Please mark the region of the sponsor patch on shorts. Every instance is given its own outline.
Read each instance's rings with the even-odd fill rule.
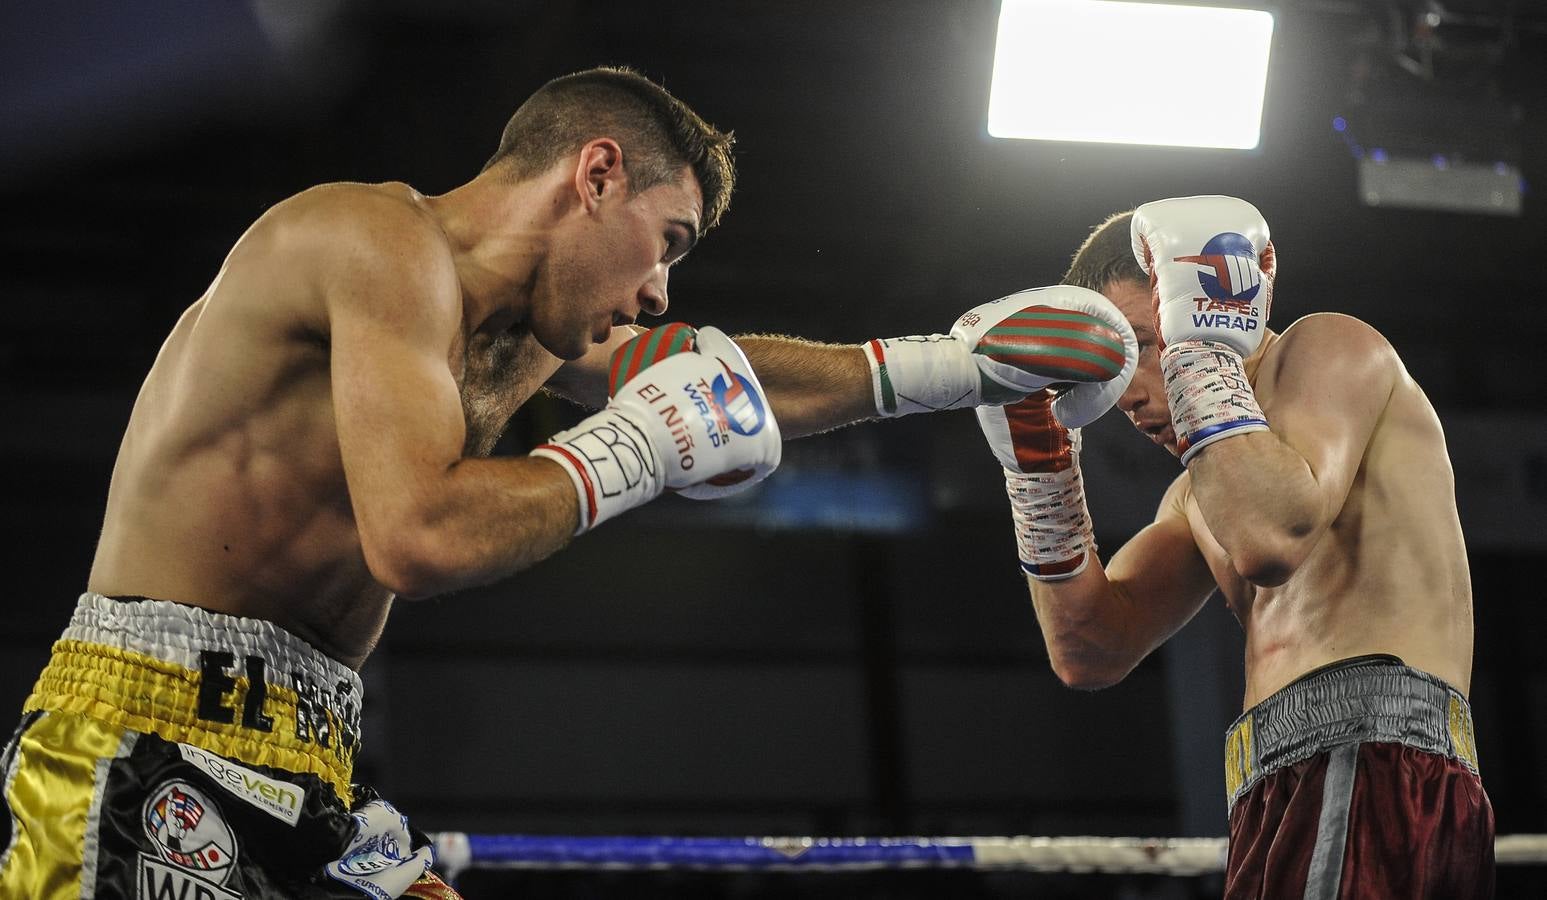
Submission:
[[[266,776],[230,760],[198,747],[180,743],[178,749],[184,760],[198,768],[233,796],[293,826],[298,822],[304,802],[304,789],[298,785]]]

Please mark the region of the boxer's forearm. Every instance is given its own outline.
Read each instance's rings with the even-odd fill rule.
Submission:
[[[1104,563],[1091,550],[1086,567],[1076,575],[1059,581],[1029,581],[1032,598],[1056,674],[1072,688],[1094,689],[1117,683],[1199,611],[1216,588],[1214,576],[1199,549],[1186,513],[1186,477],[1175,481],[1161,501],[1154,521],[1138,532]]]
[[[566,545],[574,534],[579,513],[576,495],[568,477],[551,461],[526,457],[464,458],[433,482],[404,491],[405,499],[387,527],[361,527],[362,551],[370,570],[380,583],[405,598],[416,599],[493,582],[541,561]]]
[[[1304,561],[1330,521],[1315,474],[1303,456],[1269,430],[1223,440],[1202,449],[1189,465],[1193,493],[1210,531],[1230,556],[1233,568],[1254,585],[1272,586],[1283,583]]]
[[[1053,670],[1062,682],[1075,689],[1092,690],[1108,687],[1122,680],[1142,658],[1143,654],[1129,647],[1130,604],[1128,596],[1109,581],[1095,555],[1079,575],[1052,583],[1027,577],[1032,600]]]
[[[862,349],[858,346],[821,344],[794,338],[771,336],[739,336],[734,339],[746,355],[764,388],[784,436],[790,438],[806,436],[877,416],[870,371]]]

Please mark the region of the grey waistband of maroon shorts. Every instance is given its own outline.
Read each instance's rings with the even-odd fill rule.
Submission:
[[[1459,760],[1475,773],[1478,769],[1474,731],[1469,704],[1457,690],[1439,678],[1382,656],[1338,663],[1301,678],[1242,714],[1227,732],[1225,744],[1226,793],[1229,808],[1266,775],[1338,746],[1371,742],[1396,743]]]

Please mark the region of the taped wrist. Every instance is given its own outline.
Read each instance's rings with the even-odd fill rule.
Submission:
[[[1022,567],[1031,577],[1045,581],[1063,580],[1078,574],[1086,567],[1089,555],[1096,550],[1077,459],[1073,465],[1061,471],[1046,473],[1023,473],[1005,469],[1006,488],[1010,501],[1018,552]]]
[[[572,428],[557,434],[531,452],[531,456],[547,458],[559,463],[569,475],[579,498],[579,523],[574,533],[578,535],[623,512],[647,502],[660,494],[665,486],[665,470],[658,451],[642,427],[623,411],[609,407],[589,417]]]
[[[1161,365],[1182,464],[1186,465],[1200,449],[1219,440],[1251,432],[1268,430],[1268,425],[1244,371],[1244,361],[1236,351],[1222,342],[1199,340],[1169,344],[1161,354]]]
[[[876,412],[883,417],[895,417],[915,413],[976,406],[980,392],[980,374],[965,346],[957,339],[948,335],[934,334],[870,340],[865,346],[866,356],[871,372]]]

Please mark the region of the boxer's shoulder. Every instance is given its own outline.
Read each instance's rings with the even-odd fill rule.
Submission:
[[[1269,359],[1288,360],[1298,363],[1355,353],[1390,353],[1390,343],[1371,325],[1353,316],[1334,312],[1319,312],[1306,315],[1296,320],[1283,330],[1265,356]]]
[[[292,333],[298,322],[307,339],[327,332],[331,303],[327,298],[345,288],[381,284],[422,297],[444,297],[449,306],[458,295],[454,261],[446,236],[409,186],[402,184],[340,184],[316,186],[279,202],[264,213],[236,243],[206,297],[213,316],[205,316],[207,324],[235,315],[239,334]],[[373,289],[352,292],[374,296],[384,291]],[[271,328],[255,328],[253,322],[270,322]]]
[[[1374,327],[1355,316],[1346,313],[1331,311],[1311,312],[1299,317],[1283,330],[1282,335],[1286,336],[1294,331],[1330,333],[1367,333],[1379,335]]]
[[[260,258],[282,265],[264,267],[292,285],[315,313],[333,320],[342,304],[370,315],[415,310],[419,313],[433,312],[437,321],[457,316],[461,293],[453,249],[440,223],[415,190],[403,183],[367,184],[339,183],[318,186],[281,202],[253,228],[261,243]]]
[[[400,181],[379,184],[341,183],[321,184],[286,199],[267,211],[254,226],[254,236],[262,233],[277,251],[302,259],[315,254],[341,260],[410,258],[419,263],[438,256],[450,261],[451,247],[439,222],[417,191]]]
[[[1265,350],[1252,378],[1259,397],[1265,399],[1277,385],[1287,382],[1312,383],[1330,378],[1339,380],[1350,389],[1363,385],[1378,386],[1401,368],[1400,361],[1393,347],[1381,333],[1360,319],[1341,313],[1321,312],[1299,318],[1280,333]]]

